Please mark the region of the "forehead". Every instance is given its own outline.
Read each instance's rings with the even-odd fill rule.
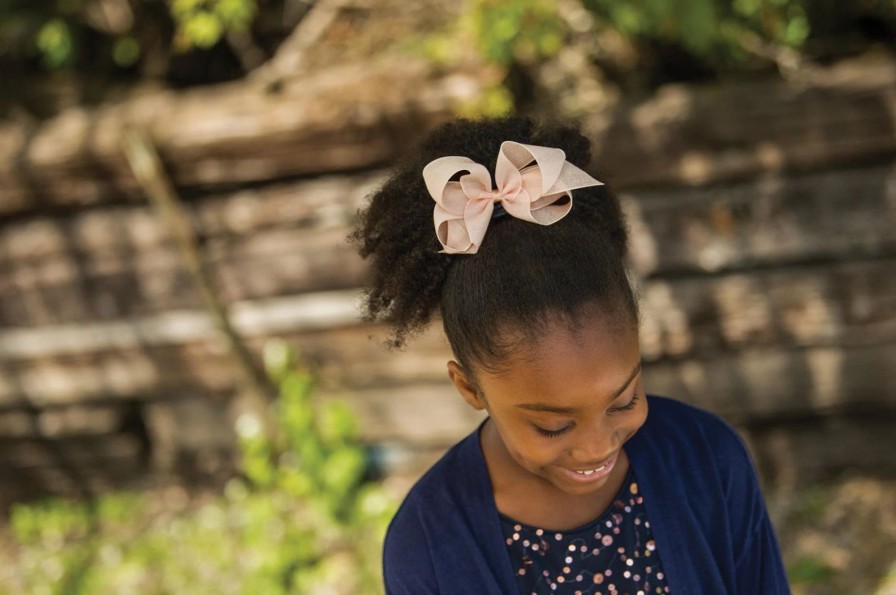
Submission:
[[[547,402],[560,406],[579,407],[596,399],[608,398],[620,388],[640,361],[640,352],[637,328],[631,324],[624,324],[605,315],[595,309],[585,311],[574,320],[557,318],[547,321],[540,333],[518,332],[507,340],[514,343],[515,349],[502,363],[502,371],[495,373],[482,371],[478,374],[481,387],[489,400],[501,400],[510,405],[534,401]]]

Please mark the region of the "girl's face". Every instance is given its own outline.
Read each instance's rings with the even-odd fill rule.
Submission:
[[[640,352],[637,329],[631,325],[613,325],[595,308],[584,313],[578,330],[560,321],[549,326],[542,338],[533,344],[526,344],[511,357],[506,371],[496,375],[479,369],[476,373],[477,384],[471,383],[457,363],[449,362],[449,376],[471,406],[488,412],[513,473],[545,481],[566,493],[574,495],[593,493],[604,485],[619,460],[622,446],[643,424],[647,415],[647,404],[641,376]]]

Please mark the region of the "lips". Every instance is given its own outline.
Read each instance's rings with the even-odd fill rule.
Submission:
[[[616,462],[618,453],[603,462],[595,466],[576,469],[560,468],[564,475],[570,480],[577,483],[588,483],[596,481],[608,475],[613,468]]]

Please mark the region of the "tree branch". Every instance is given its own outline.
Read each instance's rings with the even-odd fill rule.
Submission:
[[[270,387],[253,362],[247,347],[231,323],[225,308],[218,296],[212,274],[201,253],[193,226],[178,197],[153,144],[144,132],[135,128],[127,128],[123,138],[123,148],[133,173],[163,223],[175,240],[184,264],[199,290],[212,321],[225,338],[233,361],[239,371],[250,409],[260,420],[268,437],[274,437],[274,428],[268,409],[271,398]]]

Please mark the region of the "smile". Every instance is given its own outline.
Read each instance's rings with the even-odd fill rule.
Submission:
[[[607,465],[605,464],[595,469],[593,469],[582,471],[574,471],[577,473],[581,475],[588,476],[593,474],[594,473],[599,472],[605,469]]]
[[[578,469],[560,468],[563,474],[567,479],[577,483],[588,483],[597,481],[607,476],[613,468],[616,462],[618,456],[618,452],[599,466],[589,469]]]

